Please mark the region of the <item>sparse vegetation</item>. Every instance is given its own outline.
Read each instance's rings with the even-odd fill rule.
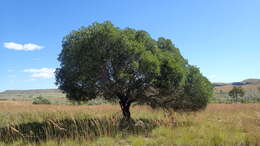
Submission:
[[[24,102],[32,102],[34,98],[39,97],[37,96],[41,96],[44,98],[48,99],[51,103],[58,104],[68,104],[68,102],[66,98],[65,99],[65,94],[63,94],[60,90],[54,89],[42,89],[40,90],[9,90],[2,92],[0,92],[0,99],[7,100],[19,101]]]
[[[146,106],[136,106],[132,108],[132,116],[135,121],[138,121],[134,128],[129,131],[123,131],[119,129],[118,124],[121,117],[119,106],[108,105],[90,106],[41,105],[33,105],[22,103],[5,102],[0,104],[1,107],[0,112],[0,143],[3,145],[64,145],[91,145],[95,146],[104,145],[142,145],[232,145],[259,145],[260,134],[259,130],[260,114],[260,108],[259,104],[235,104],[231,105],[215,104],[210,104],[205,111],[193,113],[181,113],[171,112],[167,114],[163,111],[158,109],[154,110]]]

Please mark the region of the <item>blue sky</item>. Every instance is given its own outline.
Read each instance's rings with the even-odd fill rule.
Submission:
[[[122,28],[129,27],[146,30],[150,33],[153,38],[157,38],[161,36],[171,39],[180,50],[184,57],[189,60],[189,63],[200,67],[202,73],[212,81],[217,82],[228,82],[239,81],[248,78],[260,78],[260,18],[260,0],[150,0],[0,0],[0,91],[8,89],[24,89],[55,88],[54,84],[55,80],[52,73],[59,65],[57,57],[61,50],[61,41],[63,37],[71,31],[77,29],[81,26],[87,26],[96,21],[101,22],[106,20],[110,20],[117,26]]]

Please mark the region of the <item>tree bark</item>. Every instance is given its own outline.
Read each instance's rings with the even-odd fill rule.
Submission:
[[[131,102],[130,102],[127,100],[120,100],[120,103],[119,101],[123,115],[126,120],[129,121],[131,118],[130,108]]]

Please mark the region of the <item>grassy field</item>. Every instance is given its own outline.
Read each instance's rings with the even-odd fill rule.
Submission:
[[[35,97],[41,96],[49,100],[53,104],[63,104],[67,103],[67,99],[65,98],[65,94],[64,94],[60,91],[56,89],[39,89],[37,90],[9,90],[2,92],[0,92],[0,101],[28,101],[32,102]]]
[[[245,93],[244,97],[241,98],[240,96],[239,101],[241,102],[260,103],[260,84],[247,84],[249,85],[245,85],[241,86],[245,92]],[[228,93],[231,89],[232,91],[233,85],[222,85],[224,86],[220,86],[214,87],[214,94],[212,100],[218,103],[229,103],[233,102],[230,100],[232,100]]]
[[[131,145],[135,146],[144,145],[154,146],[161,145],[226,145],[260,145],[260,104],[210,104],[205,111],[193,113],[187,113],[165,112],[162,110],[154,110],[145,106],[136,106],[131,109],[135,124],[130,128],[124,127],[123,131],[118,124],[125,126],[121,121],[121,112],[119,106],[113,105],[86,106],[58,105],[33,105],[29,102],[0,101],[0,145],[62,145],[66,146],[73,145],[112,145]]]
[[[248,79],[240,82],[236,82],[235,84],[240,84],[240,88],[241,86],[245,93],[245,95],[244,96],[239,98],[239,102],[244,103],[260,103],[260,80],[258,79]],[[234,102],[232,98],[229,95],[229,91],[231,91],[234,86],[234,83],[213,83],[215,85],[214,90],[213,99],[212,97],[211,102],[216,103],[232,103]]]

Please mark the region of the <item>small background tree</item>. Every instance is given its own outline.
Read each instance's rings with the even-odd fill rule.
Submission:
[[[229,96],[233,98],[233,100],[234,98],[237,103],[238,101],[238,97],[242,97],[246,94],[245,93],[242,87],[238,86],[240,87],[234,86],[232,90],[230,91],[229,92]]]

